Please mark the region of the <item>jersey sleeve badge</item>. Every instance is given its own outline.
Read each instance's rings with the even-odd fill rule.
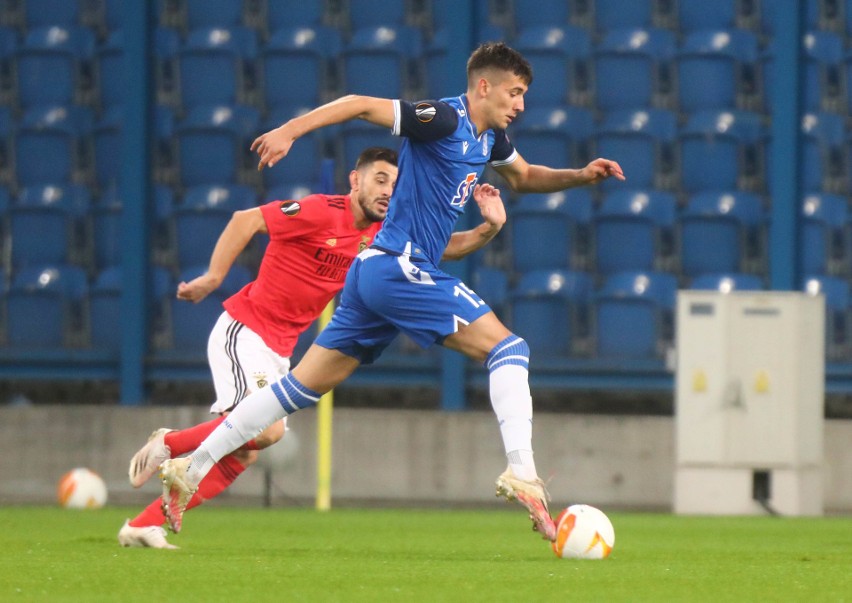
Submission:
[[[428,103],[419,103],[415,108],[415,114],[418,120],[422,123],[428,123],[432,121],[438,112],[435,107]]]
[[[301,210],[301,206],[299,202],[295,201],[285,201],[280,204],[280,210],[284,215],[292,217],[297,215]]]

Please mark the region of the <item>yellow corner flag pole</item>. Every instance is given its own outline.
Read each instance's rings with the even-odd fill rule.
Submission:
[[[320,511],[328,511],[331,507],[331,481],[333,390],[328,392],[321,397],[317,407],[317,486],[315,508]],[[328,324],[334,311],[334,299],[328,303],[319,320],[319,326],[320,332]]]

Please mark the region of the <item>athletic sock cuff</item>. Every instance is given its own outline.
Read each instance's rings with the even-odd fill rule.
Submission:
[[[489,371],[493,371],[505,365],[513,365],[522,366],[528,370],[530,350],[526,340],[516,335],[512,334],[500,342],[493,348],[486,358],[484,365]]]
[[[272,383],[271,389],[287,415],[297,411],[314,405],[319,401],[320,395],[312,390],[299,383],[297,379],[289,373],[276,382]]]

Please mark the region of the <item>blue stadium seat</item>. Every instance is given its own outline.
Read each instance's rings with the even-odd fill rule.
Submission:
[[[697,290],[711,290],[718,291],[722,293],[729,293],[733,291],[752,291],[765,289],[765,285],[761,277],[751,274],[735,273],[715,273],[711,274],[703,274],[698,276],[693,279],[690,285],[690,289]]]
[[[213,292],[202,301],[196,304],[175,299],[173,294],[170,303],[171,311],[172,343],[173,349],[204,356],[210,332],[223,310],[222,302],[235,293],[252,279],[246,267],[234,264],[218,289]],[[190,267],[181,271],[179,280],[187,282],[206,272],[207,263]]]
[[[592,199],[587,189],[574,189],[550,194],[530,194],[520,197],[510,209],[511,257],[513,270],[520,275],[537,269],[570,269],[584,265],[581,243],[592,217]]]
[[[88,149],[83,145],[87,135],[91,132],[93,119],[91,111],[83,107],[34,107],[26,112],[18,124],[14,136],[13,147],[15,158],[15,179],[19,187],[47,183],[63,183],[78,179],[84,179],[85,159]],[[46,156],[52,159],[45,162]]]
[[[111,265],[99,271],[89,290],[89,311],[90,343],[94,349],[116,352],[120,350],[123,335],[122,324],[121,298],[123,289],[123,268],[118,265]],[[152,347],[159,347],[155,342],[163,337],[163,332],[168,321],[168,312],[163,303],[166,297],[174,297],[174,290],[169,273],[162,268],[154,266],[149,273],[148,312],[148,331],[152,337]]]
[[[610,179],[601,183],[603,190],[624,189],[628,187],[632,189],[664,188],[673,184],[675,177],[675,162],[673,150],[677,134],[677,117],[673,112],[659,109],[643,109],[641,110],[618,110],[607,113],[596,130],[596,147],[595,156],[611,158],[618,161],[627,178],[626,182]]]
[[[296,27],[314,27],[322,24],[325,11],[324,4],[326,0],[300,0],[296,2],[282,2],[278,0],[266,0],[265,15],[266,26],[269,34],[283,28]]]
[[[248,156],[250,141],[258,134],[259,114],[254,108],[242,106],[200,106],[192,109],[177,126],[177,147],[180,181],[182,185],[187,187],[202,184],[227,184],[237,182],[241,168]]]
[[[94,53],[95,43],[94,32],[80,27],[62,27],[54,25],[36,28],[28,32],[16,53],[15,68],[17,79],[17,95],[19,106],[24,109],[38,105],[68,105],[75,101],[82,88],[82,63],[91,59]]]
[[[7,345],[20,349],[55,349],[80,343],[83,331],[84,315],[82,309],[88,290],[85,272],[79,267],[63,265],[23,268],[15,273],[6,298],[7,324]]]
[[[607,278],[602,288],[595,293],[593,305],[596,355],[601,358],[624,360],[629,359],[658,359],[664,355],[666,346],[671,344],[672,334],[672,316],[677,288],[677,278],[672,274],[656,272],[627,272],[615,274]]]
[[[845,192],[848,187],[846,171],[847,167],[847,155],[844,138],[844,120],[842,116],[828,113],[816,112],[802,115],[801,127],[802,135],[801,140],[799,166],[798,170],[803,191]],[[773,165],[770,161],[766,167],[766,178],[770,193],[773,192]],[[771,156],[772,148],[772,141],[768,140],[766,146],[767,157]]]
[[[24,26],[28,29],[46,26],[52,26],[73,27],[81,24],[83,12],[83,0],[26,0],[23,2],[24,8]]]
[[[439,99],[458,94],[459,90],[463,89],[464,83],[457,73],[448,65],[447,56],[449,46],[449,33],[446,26],[436,30],[424,48],[422,56],[426,90],[426,96],[431,99]]]
[[[111,33],[123,29],[124,25],[124,3],[129,0],[101,0],[101,12],[100,19],[102,28]]]
[[[243,25],[243,0],[183,0],[185,15],[185,27],[189,30],[200,28],[229,28]]]
[[[474,271],[472,276],[471,283],[473,289],[479,296],[483,300],[500,316],[502,316],[504,308],[508,300],[509,289],[508,280],[508,276],[505,271],[495,267],[481,266]]]
[[[802,221],[799,244],[800,264],[801,273],[809,275],[841,274],[849,267],[849,242],[848,225],[849,215],[846,199],[839,195],[811,193],[804,198],[801,208],[801,217]]]
[[[592,133],[593,123],[591,112],[581,108],[564,105],[560,106],[542,106],[530,108],[523,112],[512,126],[511,133],[512,141],[518,151],[528,163],[561,167],[566,167],[584,164],[587,157],[587,145]]]
[[[320,178],[322,160],[325,156],[325,140],[324,135],[332,135],[336,130],[327,131],[326,129],[311,132],[297,139],[287,157],[280,161],[271,169],[264,169],[262,175],[265,188],[275,188],[294,183],[319,182]],[[289,110],[272,112],[263,130],[267,131],[287,121],[297,115]],[[384,130],[375,126],[360,122],[375,134],[384,134]],[[354,162],[341,167],[347,170],[354,166]]]
[[[595,105],[605,111],[621,108],[630,109],[652,106],[658,98],[666,92],[667,85],[666,70],[675,52],[675,41],[673,32],[659,29],[619,29],[608,32],[594,50]]]
[[[810,295],[823,295],[825,300],[825,333],[826,355],[828,360],[835,360],[848,359],[850,340],[850,304],[852,304],[852,296],[849,282],[843,278],[821,275],[806,275],[802,284],[802,291]]]
[[[532,66],[535,77],[535,83],[524,96],[527,108],[565,104],[571,99],[578,99],[588,91],[588,74],[585,69],[591,54],[591,43],[588,33],[581,28],[554,21],[547,25],[530,26],[520,30],[512,46],[525,56]]]
[[[118,183],[122,162],[123,117],[124,109],[120,106],[115,106],[109,110],[96,122],[93,133],[94,159],[94,172],[97,185],[103,191],[116,187]]]
[[[263,197],[263,203],[280,200],[299,200],[319,190],[319,184],[314,182],[306,183],[294,183],[267,189]]]
[[[76,259],[80,253],[82,221],[90,209],[91,199],[89,192],[84,186],[70,185],[40,185],[23,188],[10,207],[10,231],[12,246],[11,257],[12,265],[16,268],[46,264],[64,264]]]
[[[684,275],[691,277],[706,273],[735,272],[755,272],[749,268],[756,262],[762,261],[764,255],[765,215],[760,198],[753,194],[742,192],[708,192],[694,195],[689,199],[680,217],[680,252],[681,268]]]
[[[511,318],[512,330],[527,341],[534,354],[566,357],[576,355],[579,350],[578,342],[588,337],[588,307],[591,299],[592,281],[590,275],[582,272],[538,270],[523,275],[511,294],[512,309]]]
[[[630,0],[626,2],[622,0],[596,0],[593,4],[595,27],[600,32],[605,32],[617,29],[632,28],[647,28],[652,26],[654,13],[653,0]]]
[[[760,26],[763,34],[770,39],[774,37],[776,28],[776,22],[779,12],[773,2],[763,0],[759,2],[760,18]],[[806,4],[805,21],[805,28],[809,30],[820,29],[821,14],[820,5],[824,0],[804,0]]]
[[[255,190],[241,185],[229,186],[199,186],[188,189],[183,199],[175,209],[174,216],[177,244],[177,259],[179,267],[184,268],[207,263],[221,233],[235,211],[247,209],[256,206],[257,200]]]
[[[629,271],[648,271],[660,268],[664,259],[672,253],[673,232],[676,215],[676,202],[673,195],[660,191],[614,191],[607,194],[594,217],[595,265],[598,272],[603,275]]]
[[[407,1],[388,2],[381,0],[346,0],[348,7],[347,15],[349,29],[353,31],[364,28],[384,26],[398,27],[406,25],[407,17]]]
[[[243,27],[229,28],[202,28],[191,31],[178,54],[179,82],[181,103],[185,110],[199,105],[222,104],[231,104],[242,101],[245,95],[246,82],[244,77],[246,66],[256,58],[258,48],[256,32]]]
[[[845,111],[845,99],[846,91],[842,88],[843,40],[839,35],[830,32],[810,31],[803,38],[805,58],[804,67],[804,111]],[[761,55],[763,70],[763,83],[766,110],[771,110],[773,90],[775,79],[776,63],[774,59],[776,42],[772,40]]]
[[[331,61],[339,55],[342,45],[340,34],[336,29],[319,26],[301,26],[277,30],[272,35],[262,51],[263,94],[267,108],[272,109],[280,108],[313,107],[319,104],[325,94],[331,87]]]
[[[677,0],[677,22],[679,30],[683,33],[687,34],[694,31],[712,29],[718,30],[736,28],[736,21],[738,0],[719,0],[709,3],[704,0]]]
[[[570,22],[569,3],[564,0],[514,0],[510,3],[513,23],[516,30],[520,31],[530,27],[546,26],[551,27],[564,27]]]
[[[746,98],[756,93],[755,69],[758,57],[758,42],[756,36],[749,31],[732,29],[728,30],[705,30],[689,33],[677,53],[678,91],[679,105],[682,111],[689,113],[705,109],[732,109],[746,105]]]
[[[343,87],[345,93],[364,94],[385,98],[400,98],[411,86],[411,60],[421,55],[422,49],[421,32],[417,29],[405,26],[393,27],[385,26],[363,28],[353,32],[352,37],[343,50],[342,63]],[[375,73],[382,73],[382,78],[376,78]]]
[[[691,193],[705,190],[733,190],[739,188],[757,188],[762,181],[763,147],[765,140],[765,131],[757,114],[743,111],[711,111],[707,110],[690,115],[685,125],[681,129],[678,137],[680,144],[680,181],[684,192]]]
[[[401,137],[392,135],[390,130],[359,120],[353,120],[342,124],[339,137],[340,147],[336,150],[340,161],[340,168],[346,173],[353,169],[360,153],[367,147],[378,146],[399,150],[401,142]]]

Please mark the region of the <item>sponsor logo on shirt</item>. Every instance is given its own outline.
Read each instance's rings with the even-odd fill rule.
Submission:
[[[280,207],[280,211],[285,215],[290,217],[295,216],[300,212],[301,206],[299,202],[295,201],[286,201],[281,203]]]
[[[427,123],[431,122],[434,118],[436,114],[436,108],[428,103],[419,103],[415,108],[415,114],[418,120],[422,123]]]

